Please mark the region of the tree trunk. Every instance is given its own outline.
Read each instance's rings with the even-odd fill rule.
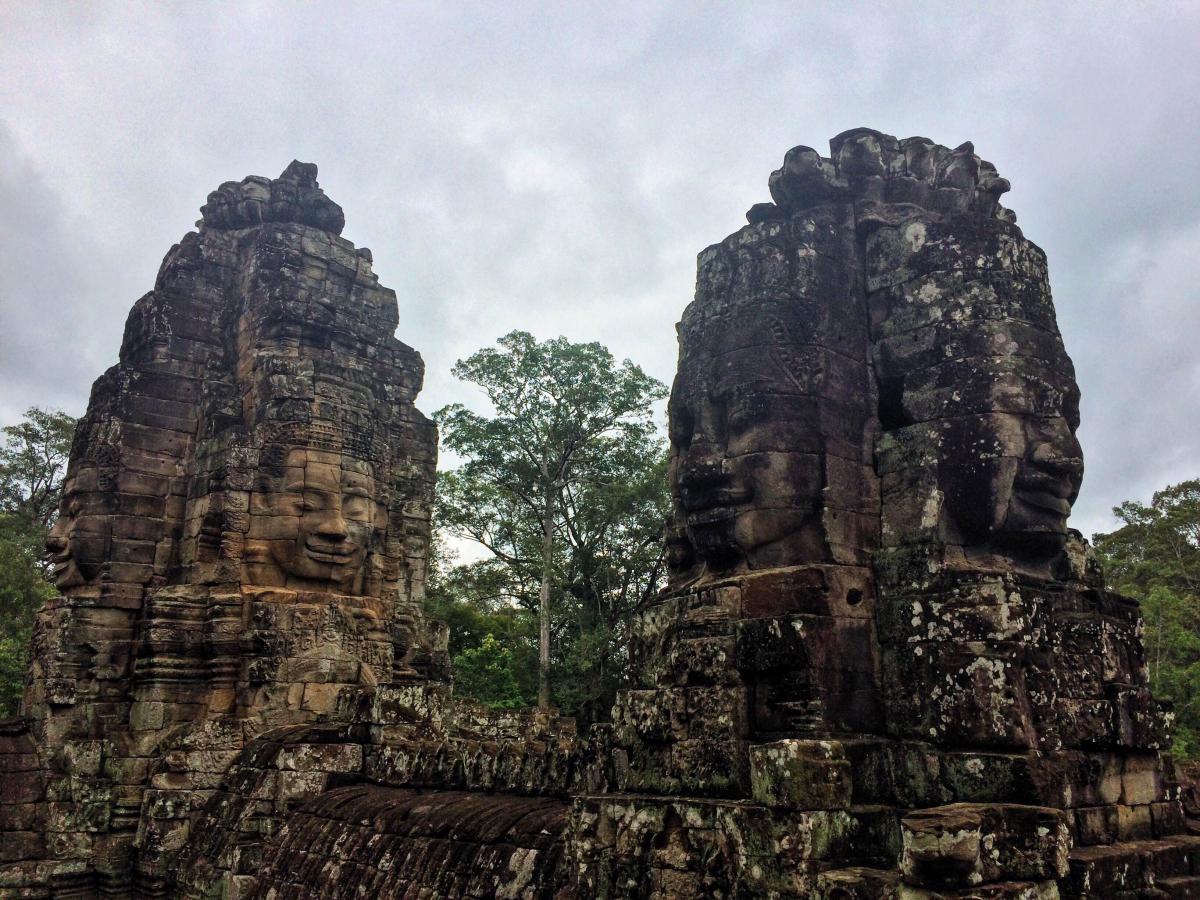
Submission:
[[[550,600],[553,530],[553,507],[554,495],[552,489],[548,487],[545,493],[542,520],[542,568],[539,598],[539,683],[538,706],[544,710],[551,707],[550,674]]]

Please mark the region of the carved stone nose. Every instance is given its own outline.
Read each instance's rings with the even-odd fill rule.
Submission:
[[[681,473],[683,482],[685,487],[709,487],[728,481],[728,476],[721,458],[711,453],[696,454],[685,463]]]
[[[345,539],[348,533],[345,521],[339,511],[331,511],[320,522],[317,529],[317,534],[329,541],[341,541]]]
[[[1083,469],[1083,461],[1081,456],[1048,443],[1044,443],[1037,446],[1031,455],[1033,461],[1043,467],[1064,473],[1073,475],[1081,473]]]

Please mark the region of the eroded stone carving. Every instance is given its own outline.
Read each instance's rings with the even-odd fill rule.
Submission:
[[[246,549],[248,583],[318,589],[327,588],[343,594],[363,594],[364,569],[370,548],[377,547],[387,518],[378,501],[373,465],[334,450],[272,445],[264,449],[262,457],[276,456],[279,462],[260,462],[259,480],[252,495]]]
[[[973,150],[859,129],[834,137],[828,158],[805,146],[789,150],[745,228],[699,254],[696,296],[679,323],[679,368],[669,406],[673,503],[669,588],[642,611],[636,630],[634,684],[585,740],[548,713],[497,714],[448,702],[444,630],[420,615],[435,435],[412,403],[421,380],[419,357],[394,339],[396,301],[371,275],[371,255],[338,238],[342,212],[316,186],[315,168],[294,162],[279,179],[224,184],[203,208],[200,228],[167,255],[155,289],[131,311],[119,364],[98,381],[72,455],[61,521],[49,543],[61,593],[40,615],[24,721],[0,724],[2,882],[44,895],[251,896],[371,890],[448,895],[895,898],[1200,897],[1200,838],[1187,835],[1161,710],[1149,693],[1136,604],[1105,590],[1099,567],[1066,520],[1082,479],[1077,384],[1056,325],[1044,257],[999,201],[1009,184]]]
[[[680,322],[680,364],[671,399],[672,482],[676,506],[672,563],[675,583],[737,571],[752,571],[807,562],[862,562],[871,546],[872,499],[862,490],[866,430],[873,422],[872,386],[862,350],[866,343],[865,318],[852,297],[856,282],[849,207],[845,204],[822,215],[739,235],[700,254],[697,297]],[[813,285],[833,295],[814,303]]]
[[[1148,692],[1135,603],[1108,593],[1084,543],[1066,525],[1084,469],[1077,439],[1079,391],[1055,321],[1044,258],[998,201],[1009,185],[968,143],[954,149],[859,128],[832,139],[829,158],[797,146],[768,181],[773,202],[752,206],[747,227],[699,255],[696,298],[679,325],[680,365],[670,404],[672,469],[671,586],[641,617],[636,655],[640,685],[620,695],[612,716],[610,786],[578,800],[567,845],[580,893],[604,896],[989,897],[1091,897],[1165,881],[1183,897],[1200,891],[1200,870],[1173,862],[1198,846],[1183,830],[1161,713]]]
[[[117,365],[98,380],[72,450],[60,518],[47,543],[60,593],[40,614],[25,710],[43,784],[34,842],[14,862],[6,884],[78,884],[80,890],[151,895],[168,891],[174,857],[187,839],[190,815],[218,785],[231,761],[260,734],[357,707],[341,696],[396,683],[434,686],[446,680],[444,637],[424,625],[421,609],[436,440],[433,426],[413,405],[423,375],[420,357],[392,336],[398,321],[396,298],[371,272],[371,255],[339,237],[343,213],[321,190],[312,164],[292,163],[279,179],[249,178],[210,194],[198,227],[167,254],[154,289],[133,306]]]
[[[259,176],[250,176],[239,182],[226,182],[216,191],[210,194],[206,203],[201,209],[202,225],[212,229],[237,230],[271,222],[297,223],[310,226],[334,235],[341,234],[345,221],[341,208],[324,194],[316,182],[317,168],[314,164],[293,161],[277,179],[269,179]]]

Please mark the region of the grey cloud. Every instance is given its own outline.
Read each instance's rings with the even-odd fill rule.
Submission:
[[[347,237],[373,249],[380,277],[401,295],[400,337],[423,352],[428,370],[424,409],[474,397],[448,374],[453,362],[512,328],[602,342],[668,381],[674,371],[674,323],[693,290],[695,253],[739,226],[743,210],[766,197],[766,177],[794,143],[819,147],[840,130],[864,124],[900,135],[921,134],[952,145],[968,139],[1015,185],[1009,199],[1028,235],[1048,251],[1061,324],[1082,382],[1088,473],[1074,523],[1086,532],[1109,527],[1108,507],[1196,471],[1200,427],[1189,414],[1200,395],[1193,347],[1200,208],[1198,12],[1175,5],[729,4],[297,4],[268,2],[220,6],[167,4],[5,5],[0,11],[0,104],[9,130],[0,145],[0,284],[3,320],[0,415],[7,422],[33,402],[82,410],[90,380],[114,360],[127,307],[150,286],[162,255],[190,226],[208,190],[249,173],[275,175],[294,157],[318,162],[323,188],[347,210]]]
[[[97,274],[88,272],[91,265],[101,262],[93,252],[86,225],[74,220],[62,198],[43,181],[31,161],[23,157],[8,130],[0,122],[0,157],[6,161],[0,173],[0,380],[0,423],[11,424],[31,405],[59,407],[79,416],[90,382],[108,363],[100,338],[119,336],[123,315],[114,323],[101,323],[92,302]],[[116,345],[107,350],[115,362]],[[79,341],[79,334],[95,339]]]

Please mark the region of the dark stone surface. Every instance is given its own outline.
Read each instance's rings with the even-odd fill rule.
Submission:
[[[1165,717],[1149,693],[1136,604],[1108,592],[1086,545],[1066,524],[1082,478],[1078,388],[1056,324],[1044,253],[1025,238],[999,199],[1010,185],[968,143],[955,149],[858,128],[833,138],[829,157],[797,146],[768,180],[773,203],[752,206],[747,226],[699,255],[696,297],[679,322],[679,369],[669,405],[674,516],[669,529],[670,589],[642,613],[635,646],[639,688],[620,694],[614,711],[612,784],[623,796],[592,795],[577,809],[570,847],[586,894],[646,897],[648,880],[664,895],[1010,897],[1080,896],[1080,863],[1067,861],[1072,846],[1112,844],[1114,858],[1143,860],[1135,884],[1191,874],[1125,842],[1180,835],[1183,817],[1166,758]],[[895,838],[852,849],[837,837],[869,808],[891,824]],[[633,837],[653,821],[670,831],[671,857]]]
[[[445,791],[433,794],[412,790],[365,785],[331,789],[297,808],[266,851],[259,887],[247,893],[246,897],[310,896],[316,887],[320,896],[552,898],[563,880],[561,840],[568,807],[562,800]]]

